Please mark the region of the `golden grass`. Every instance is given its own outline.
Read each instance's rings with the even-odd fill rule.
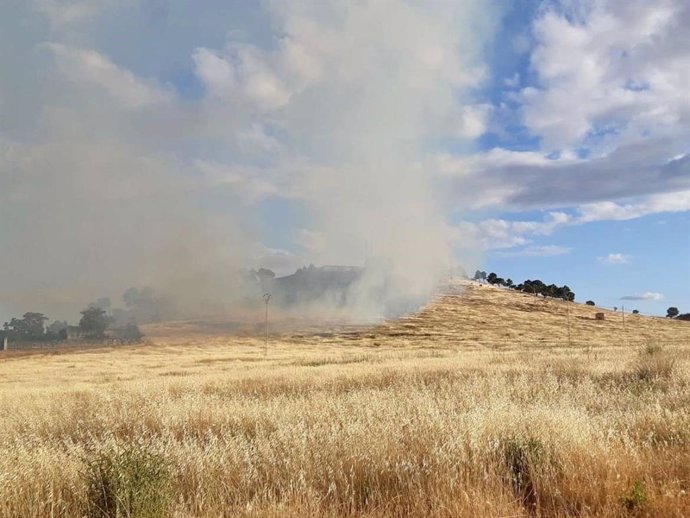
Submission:
[[[153,345],[68,352],[55,355],[5,356],[0,365],[0,517],[80,517],[88,507],[85,467],[97,454],[132,445],[158,456],[171,469],[171,496],[167,515],[181,518],[233,516],[483,516],[678,517],[690,515],[690,324],[636,316],[626,334],[611,313],[604,322],[593,321],[593,308],[571,304],[571,345],[564,324],[565,305],[486,287],[443,298],[415,317],[369,329],[345,328],[329,333],[298,332],[286,325],[273,337],[266,357],[261,339],[217,332],[207,335],[190,323],[149,328]],[[169,335],[183,325],[185,336]]]

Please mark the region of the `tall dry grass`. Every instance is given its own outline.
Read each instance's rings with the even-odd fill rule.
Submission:
[[[122,504],[120,516],[226,517],[235,516],[479,516],[682,517],[690,514],[690,345],[642,349],[617,347],[524,349],[517,344],[508,349],[343,351],[335,347],[314,351],[283,343],[263,358],[261,346],[236,350],[228,346],[177,348],[159,347],[8,360],[0,364],[0,419],[0,517],[54,517],[109,516],[94,512],[94,490],[108,485],[112,500],[140,498],[144,503]],[[149,476],[152,462],[164,465],[162,494]],[[138,496],[129,491],[143,484],[150,489]],[[122,452],[143,452],[144,458],[117,455]],[[145,499],[165,494],[153,503]]]
[[[595,309],[484,287],[440,299],[417,316],[367,329],[345,328],[326,333],[302,332],[288,325],[272,336],[267,356],[262,339],[207,331],[192,323],[176,323],[147,330],[155,345],[109,349],[56,351],[50,354],[6,353],[0,357],[0,517],[91,517],[108,518],[314,516],[622,517],[627,516],[690,517],[690,326],[686,323],[608,313],[604,322],[594,320]]]

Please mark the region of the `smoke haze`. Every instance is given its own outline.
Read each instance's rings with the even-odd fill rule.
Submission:
[[[228,310],[240,295],[236,273],[242,268],[268,266],[283,274],[308,263],[368,265],[357,301],[358,313],[376,318],[382,309],[365,295],[382,282],[395,297],[427,295],[459,255],[445,219],[447,208],[436,190],[427,153],[439,141],[467,142],[481,122],[481,111],[470,106],[472,91],[483,79],[479,53],[493,29],[494,12],[485,2],[440,0],[431,3],[389,0],[355,2],[303,0],[228,7],[227,3],[78,1],[35,0],[5,4],[0,10],[0,67],[0,246],[2,253],[0,314],[4,317],[38,310],[54,318],[73,320],[87,303],[105,295],[118,300],[129,286],[148,286],[174,299],[181,313]],[[131,26],[131,42],[116,37],[117,28]]]

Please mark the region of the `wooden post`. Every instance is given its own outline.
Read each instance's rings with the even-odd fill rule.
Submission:
[[[3,351],[7,351],[9,348],[8,344],[8,340],[7,336],[4,336],[3,339],[3,345],[2,349]]]

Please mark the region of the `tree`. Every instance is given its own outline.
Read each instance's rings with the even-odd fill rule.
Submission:
[[[4,323],[4,329],[8,337],[15,340],[40,340],[45,338],[45,333],[44,324],[49,319],[41,313],[31,312],[26,312],[21,319],[16,318],[12,318],[9,323]]]
[[[138,341],[144,336],[141,332],[136,324],[132,323],[129,323],[124,326],[114,330],[116,337],[122,340],[129,341]]]
[[[571,291],[571,289],[566,285],[565,285],[561,288],[562,296],[563,300],[570,302],[573,302],[575,299],[575,293]]]
[[[506,286],[509,288],[514,288],[514,283],[512,279],[508,278],[505,282],[505,286]]]
[[[591,306],[595,306],[595,302],[591,300],[589,300],[585,302],[586,305]]]
[[[274,272],[269,269],[264,268],[260,268],[257,272],[257,276],[260,282],[263,283],[272,279],[276,276]],[[310,265],[311,268],[313,268],[313,265]]]
[[[667,309],[667,313],[666,318],[674,318],[678,316],[679,315],[679,311],[677,307],[670,307]]]
[[[82,318],[80,319],[79,326],[80,330],[87,336],[91,338],[103,338],[106,330],[110,321],[106,314],[105,310],[95,306],[91,306],[81,312]]]
[[[496,273],[492,272],[490,273],[489,273],[486,279],[489,284],[495,284],[496,280],[498,277]]]
[[[478,281],[486,280],[487,276],[486,272],[484,271],[476,270],[474,275],[473,280]]]
[[[635,309],[632,312],[632,314],[636,314],[635,315],[639,314],[639,310]]]
[[[68,323],[65,321],[55,321],[46,327],[46,334],[49,339],[54,340],[67,340],[67,335]]]

